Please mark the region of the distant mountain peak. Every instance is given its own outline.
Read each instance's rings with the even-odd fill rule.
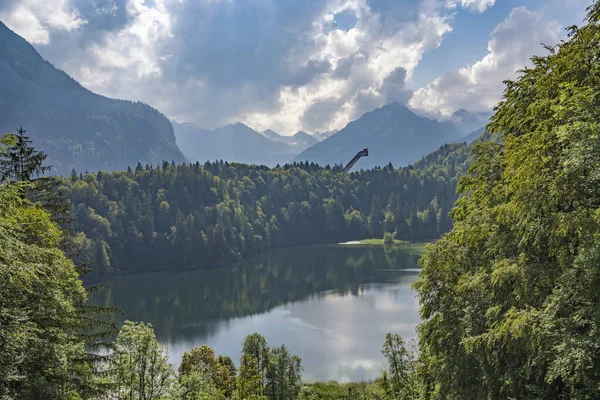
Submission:
[[[316,139],[314,137],[303,131],[299,131],[292,135],[293,138],[307,140],[315,140],[316,143]]]
[[[264,134],[266,134],[276,136],[281,136],[280,134],[271,129],[267,129],[261,132]]]
[[[271,129],[268,129],[261,132],[260,133],[265,137],[270,140],[274,141],[278,141],[283,139],[282,135],[276,132]]]
[[[391,162],[395,166],[407,165],[418,160],[424,155],[434,150],[442,144],[451,142],[459,138],[461,134],[459,130],[451,124],[445,123],[419,116],[402,103],[392,102],[367,113],[358,119],[347,124],[345,128],[316,144],[299,155],[295,161],[313,161],[322,165],[345,164],[361,149],[367,147],[370,151],[370,156],[360,161],[358,167],[369,168],[376,166],[383,166]]]

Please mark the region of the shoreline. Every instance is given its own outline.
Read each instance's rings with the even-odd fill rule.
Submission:
[[[287,248],[321,246],[352,246],[375,247],[384,247],[383,239],[364,239],[360,240],[355,240],[339,243],[332,242],[326,243],[311,244],[295,246],[288,246],[278,247],[244,257],[235,260],[202,266],[174,269],[166,267],[160,267],[141,270],[129,270],[121,271],[109,277],[97,279],[85,279],[85,277],[80,277],[85,288],[101,286],[109,282],[113,279],[121,276],[138,275],[149,273],[166,272],[175,274],[198,270],[208,270],[218,268],[241,261],[250,259],[269,252]],[[412,242],[396,240],[394,244],[393,248],[404,248],[408,250],[413,250],[421,254],[424,252],[426,245],[433,242]]]

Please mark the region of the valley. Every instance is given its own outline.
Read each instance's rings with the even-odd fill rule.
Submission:
[[[581,400],[600,398],[600,24],[600,0],[590,5],[483,1],[442,2],[336,1],[315,0],[280,2],[162,0],[58,1],[13,0],[0,3],[0,399],[105,400]]]

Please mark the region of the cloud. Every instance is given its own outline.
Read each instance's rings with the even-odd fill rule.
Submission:
[[[448,0],[447,5],[452,8],[459,6],[463,8],[469,9],[473,11],[480,12],[484,12],[488,8],[493,6],[496,0]]]
[[[561,27],[559,23],[553,20],[544,19],[544,15],[540,12],[529,11],[524,6],[513,9],[508,17],[493,30],[488,45],[488,53],[484,58],[472,65],[445,73],[426,86],[416,91],[410,102],[410,106],[434,113],[449,116],[458,109],[464,109],[474,112],[490,112],[500,99],[504,89],[503,80],[516,78],[518,71],[527,65],[531,56],[544,52],[541,43],[552,44],[557,43],[561,36]]]
[[[107,96],[147,102],[178,121],[189,121],[210,129],[231,122],[242,121],[258,129],[272,128],[283,133],[292,133],[298,130],[323,131],[338,129],[363,113],[392,100],[407,102],[411,94],[404,84],[414,71],[424,53],[440,45],[445,34],[451,31],[453,7],[461,7],[480,12],[493,4],[493,0],[463,0],[450,3],[443,0],[92,0],[10,0],[9,6],[0,6],[0,18],[33,43],[45,45],[39,48],[42,54],[90,89]]]
[[[72,7],[69,0],[33,0],[11,1],[3,1],[0,5],[0,20],[4,21],[7,26],[22,36],[32,44],[48,44],[50,41],[50,30],[54,29],[70,32],[79,28],[87,22],[78,14],[77,8]]]
[[[386,104],[394,101],[402,103],[407,103],[413,95],[412,91],[406,88],[406,69],[399,67],[386,77],[381,85],[380,92],[384,96]]]

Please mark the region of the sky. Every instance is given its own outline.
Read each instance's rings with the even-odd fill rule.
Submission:
[[[440,119],[449,118],[459,109],[486,115],[501,98],[505,79],[514,79],[533,54],[546,54],[541,43],[553,45],[566,38],[565,27],[583,23],[590,0],[122,0],[0,0],[0,20],[31,43],[43,57],[65,71],[88,89],[106,96],[148,103],[175,121],[194,123],[203,128],[213,129],[229,123],[242,122],[258,130],[272,129],[282,134],[293,134],[300,129],[312,133],[340,129],[364,113],[393,101],[404,103],[416,111]]]

